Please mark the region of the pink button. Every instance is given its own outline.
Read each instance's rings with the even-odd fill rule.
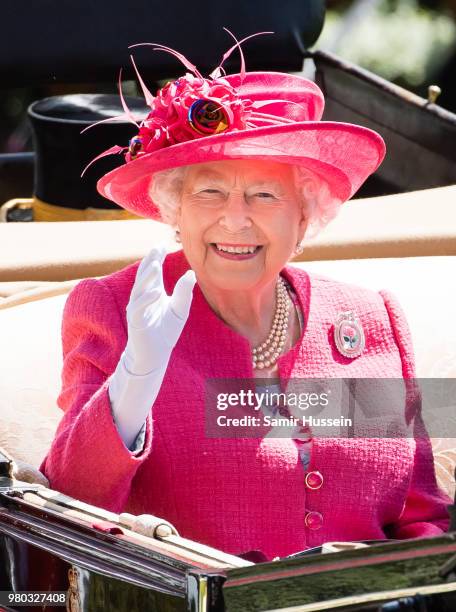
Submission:
[[[321,528],[323,524],[323,518],[322,514],[316,511],[309,511],[305,516],[305,524],[309,529],[316,530]]]
[[[313,490],[317,490],[322,486],[323,482],[323,478],[322,474],[318,471],[311,471],[306,474],[305,479],[305,484],[309,489]]]

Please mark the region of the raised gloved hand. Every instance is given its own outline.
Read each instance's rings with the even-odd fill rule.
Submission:
[[[135,281],[126,310],[128,329],[128,339],[123,356],[125,367],[131,373],[137,375],[145,375],[155,370],[166,369],[169,358],[187,320],[192,300],[192,294],[196,279],[193,271],[189,270],[177,281],[172,295],[168,296],[163,285],[162,266],[166,253],[164,247],[158,247],[153,249],[142,261],[138,268]]]
[[[194,272],[190,269],[177,281],[172,295],[168,296],[163,286],[162,265],[165,255],[165,249],[157,246],[144,258],[139,266],[126,310],[128,337],[126,346],[116,369],[109,382],[109,394],[113,415],[120,435],[126,446],[130,447],[140,431],[161,387],[171,353],[185,325],[190,309],[193,290],[196,280]]]

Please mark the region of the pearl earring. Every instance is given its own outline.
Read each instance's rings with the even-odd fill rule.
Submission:
[[[296,255],[299,255],[303,253],[304,249],[304,248],[301,243],[302,242],[298,242],[296,246],[295,251]]]

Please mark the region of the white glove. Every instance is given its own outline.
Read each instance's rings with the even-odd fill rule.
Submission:
[[[164,247],[156,247],[144,258],[139,266],[126,310],[128,334],[127,344],[109,383],[109,394],[113,415],[120,435],[125,445],[129,448],[136,438],[159,392],[172,351],[180,336],[189,314],[193,290],[196,280],[194,272],[190,269],[177,281],[172,296],[167,295],[163,285],[162,268],[165,252]]]

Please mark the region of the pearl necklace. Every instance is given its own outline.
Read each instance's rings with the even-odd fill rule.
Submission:
[[[285,282],[279,276],[276,289],[276,309],[271,330],[267,339],[260,345],[252,349],[253,369],[263,369],[271,366],[275,364],[279,358],[285,344],[288,332],[289,307],[291,302],[286,287]]]

